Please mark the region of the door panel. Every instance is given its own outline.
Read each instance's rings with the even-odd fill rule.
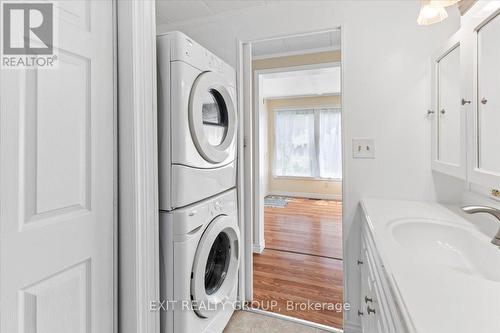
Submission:
[[[435,54],[432,59],[432,109],[428,111],[428,116],[432,121],[432,170],[466,180],[467,169],[466,135],[466,128],[467,106],[461,104],[462,97],[466,95],[464,82],[471,82],[466,77],[463,70],[464,60],[468,54],[463,30],[459,30],[447,40]]]
[[[497,7],[484,6],[482,10],[465,22],[462,28],[467,34],[467,48],[463,48],[468,54],[462,66],[468,80],[464,81],[468,88],[464,95],[467,99],[471,99],[471,109],[468,113],[468,130],[467,134],[468,148],[468,179],[474,186],[478,185],[483,188],[475,188],[481,192],[493,192],[500,187],[500,154],[498,154],[498,135],[500,128],[500,101],[498,91],[500,83],[500,65],[498,61],[498,57],[500,50],[500,42],[498,38],[500,31],[500,11]]]
[[[438,119],[438,159],[443,162],[459,166],[461,162],[461,125],[460,88],[460,47],[457,46],[441,59],[438,63],[438,109],[436,110]]]
[[[55,217],[77,211],[88,211],[90,190],[90,115],[90,59],[74,55],[61,50],[59,54],[59,64],[56,70],[30,71],[26,73],[24,121],[21,125],[21,137],[25,137],[24,152],[26,160],[20,167],[24,169],[25,184],[23,196],[26,204],[24,223]],[[64,98],[60,97],[60,92],[66,92]]]
[[[498,134],[500,130],[500,96],[499,92],[500,80],[500,64],[498,58],[500,54],[500,15],[489,22],[478,31],[477,45],[478,49],[478,86],[477,107],[478,127],[477,131],[478,135],[478,165],[479,169],[489,172],[500,174],[500,158],[498,141]]]
[[[58,55],[57,69],[1,70],[1,139],[0,202],[1,206],[0,241],[0,313],[0,332],[50,333],[83,332],[113,332],[113,148],[113,13],[111,0],[92,1],[55,2],[58,37],[55,41]]]
[[[19,316],[21,332],[90,332],[91,328],[90,306],[91,301],[90,276],[90,260],[86,260],[74,266],[59,272],[20,291],[18,299],[20,308]],[[63,315],[54,321],[54,314]]]

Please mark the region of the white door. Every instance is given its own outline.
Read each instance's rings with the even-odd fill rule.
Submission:
[[[500,51],[500,41],[498,37],[500,30],[500,11],[497,7],[485,6],[482,10],[469,21],[465,23],[462,29],[466,31],[468,45],[467,49],[468,55],[464,68],[470,80],[468,95],[472,97],[471,109],[468,115],[468,157],[469,161],[468,178],[472,184],[482,185],[489,190],[500,189],[500,160],[498,135],[500,128],[500,100],[499,96],[500,74],[500,65],[498,61],[498,55]]]
[[[462,68],[467,52],[464,52],[464,42],[463,31],[458,31],[437,51],[432,60],[432,86],[432,109],[434,113],[432,117],[432,166],[433,170],[448,174],[462,179],[466,179],[466,142],[465,138],[466,128],[466,110],[469,105],[461,105],[461,97],[466,95],[467,81]]]
[[[500,175],[500,161],[498,133],[500,129],[500,100],[499,96],[500,78],[500,66],[498,56],[500,53],[500,41],[498,37],[500,33],[500,15],[498,15],[477,31],[477,77],[478,81],[477,98],[477,118],[478,126],[477,143],[478,141],[477,167],[485,172]]]
[[[58,53],[58,69],[1,70],[1,139],[0,202],[1,206],[0,241],[0,332],[63,333],[113,332],[113,181],[114,177],[113,168],[113,15],[111,0],[89,1],[56,1],[55,19],[57,23],[58,37],[53,41]]]

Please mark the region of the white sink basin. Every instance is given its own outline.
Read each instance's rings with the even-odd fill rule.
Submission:
[[[414,260],[422,261],[427,264],[440,266],[463,274],[479,276],[485,279],[500,282],[500,249],[492,244],[488,238],[472,228],[463,227],[450,222],[431,219],[401,219],[393,221],[387,225],[393,238],[399,245]]]

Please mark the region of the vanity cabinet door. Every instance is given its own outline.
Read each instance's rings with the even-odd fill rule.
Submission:
[[[500,16],[498,11],[492,13],[485,10],[481,16],[477,16],[468,28],[471,41],[471,61],[470,66],[473,78],[472,93],[473,97],[471,113],[469,117],[469,150],[470,154],[469,171],[469,178],[471,182],[493,189],[500,189],[500,36]]]
[[[432,166],[434,170],[464,179],[466,175],[465,123],[465,115],[461,106],[462,87],[461,54],[462,50],[461,41],[461,32],[457,32],[435,55],[432,61],[433,77],[432,102],[432,108],[429,112],[429,116],[432,120]]]
[[[361,248],[361,254],[359,262],[358,260],[358,265],[360,272],[361,281],[360,286],[360,298],[359,303],[358,312],[357,312],[361,322],[362,332],[367,333],[371,332],[371,322],[372,322],[370,317],[367,313],[364,304],[364,296],[369,293],[369,277],[367,269],[366,252],[366,247],[364,243]]]
[[[360,303],[358,313],[361,319],[362,333],[390,333],[383,329],[380,316],[380,310],[378,304],[378,299],[375,290],[375,279],[371,270],[367,245],[363,240],[362,249],[361,262],[360,266],[361,284]]]
[[[457,166],[461,164],[460,151],[460,116],[460,46],[456,45],[445,55],[437,62],[437,74],[438,80],[436,126],[437,124],[437,158],[439,162]]]

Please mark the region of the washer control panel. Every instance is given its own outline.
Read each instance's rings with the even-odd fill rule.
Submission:
[[[221,200],[217,200],[209,204],[209,208],[208,208],[210,216],[213,217],[222,214],[224,211],[224,202]]]

